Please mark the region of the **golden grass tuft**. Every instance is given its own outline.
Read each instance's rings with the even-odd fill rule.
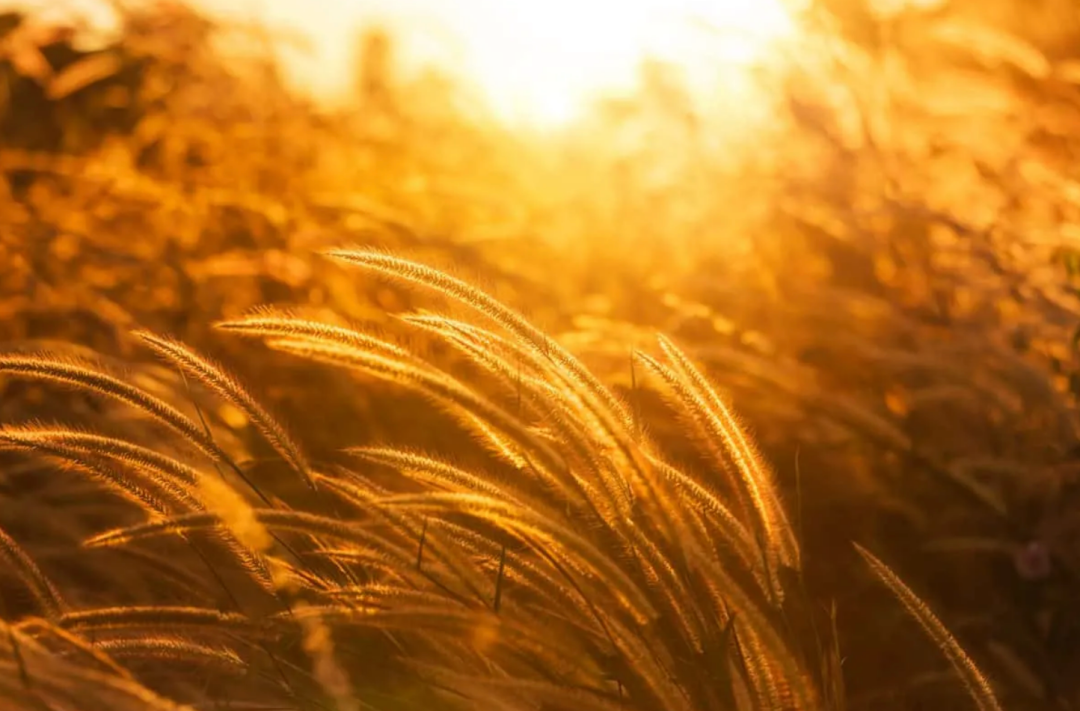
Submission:
[[[129,604],[71,609],[23,551],[4,535],[0,548],[61,634],[75,635],[118,663],[176,661],[195,668],[262,669],[271,696],[324,697],[337,710],[362,708],[358,685],[374,683],[352,659],[374,637],[393,650],[391,666],[447,704],[498,703],[508,709],[529,709],[540,700],[554,709],[681,711],[736,708],[811,711],[840,696],[834,640],[809,650],[789,619],[805,600],[798,584],[803,555],[776,480],[731,408],[697,366],[669,340],[660,338],[660,356],[637,356],[667,386],[674,408],[694,427],[704,458],[695,468],[679,463],[642,431],[626,404],[578,359],[515,312],[464,282],[414,262],[376,252],[335,251],[335,259],[449,296],[491,320],[495,328],[428,314],[402,320],[457,348],[496,388],[453,376],[433,361],[358,331],[268,310],[217,325],[224,331],[259,337],[278,350],[415,390],[437,403],[458,426],[477,435],[484,447],[462,462],[405,445],[363,445],[344,448],[350,463],[313,467],[301,446],[234,376],[181,343],[140,331],[140,341],[246,415],[282,460],[318,490],[318,498],[259,507],[225,481],[178,457],[119,438],[56,425],[7,428],[0,442],[101,467],[147,516],[144,520],[85,536],[84,549],[103,553],[182,540],[236,607],[226,612],[203,604]],[[132,385],[86,367],[43,356],[0,358],[0,370],[68,383],[133,404],[165,424],[185,444],[222,464],[213,431]],[[983,710],[999,708],[986,680],[922,602],[875,558],[859,550],[946,652]],[[195,541],[206,537],[224,544],[231,557],[212,560]],[[244,579],[268,598],[240,601],[231,590]],[[144,488],[170,494],[167,505],[141,493]],[[297,650],[311,665],[300,674]],[[742,492],[734,503],[725,500],[725,491]],[[258,651],[265,663],[249,660],[248,651]]]

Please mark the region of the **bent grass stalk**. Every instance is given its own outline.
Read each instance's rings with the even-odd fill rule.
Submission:
[[[877,577],[888,586],[915,620],[921,625],[949,661],[981,711],[1003,711],[989,681],[925,602],[914,593],[888,566],[862,546],[855,544],[856,549]]]

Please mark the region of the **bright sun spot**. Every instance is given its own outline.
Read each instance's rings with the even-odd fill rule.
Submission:
[[[747,73],[751,65],[769,56],[778,43],[795,32],[789,7],[794,0],[225,0],[204,0],[213,8],[233,4],[312,37],[315,46],[303,74],[306,84],[330,91],[347,83],[346,73],[357,28],[366,22],[388,24],[413,60],[438,62],[472,83],[490,108],[507,120],[545,126],[564,124],[577,117],[593,98],[627,91],[634,85],[641,60],[652,56],[692,70],[699,66],[721,67],[731,72]]]
[[[595,97],[620,94],[634,87],[641,61],[650,57],[678,65],[691,74],[702,67],[721,70],[732,85],[756,63],[768,59],[781,42],[795,33],[790,6],[799,0],[194,0],[194,4],[216,14],[252,16],[311,39],[311,49],[306,57],[292,56],[288,66],[298,83],[327,97],[348,90],[358,30],[366,24],[385,24],[399,37],[407,59],[437,63],[472,84],[489,107],[506,120],[543,126],[562,125],[574,120]],[[102,9],[108,0],[0,0],[0,4],[59,5]]]
[[[626,0],[619,2],[560,0],[512,3],[495,0],[476,10],[466,31],[468,73],[498,111],[511,119],[547,123],[563,123],[572,119],[591,98],[628,89],[634,84],[640,62],[648,56],[691,67],[704,61],[745,68],[768,52],[772,44],[792,31],[792,22],[780,0]]]

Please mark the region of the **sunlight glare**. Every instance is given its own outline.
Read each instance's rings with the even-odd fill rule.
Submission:
[[[410,63],[430,63],[449,70],[472,85],[483,102],[503,120],[542,126],[559,126],[574,120],[594,98],[628,92],[635,85],[641,60],[651,57],[691,68],[706,62],[746,74],[752,65],[767,58],[779,42],[795,33],[791,8],[801,0],[203,0],[214,8],[231,2],[259,9],[254,13],[312,37],[314,51],[302,73],[306,83],[314,89],[346,86],[351,52],[357,29],[366,24],[383,24],[396,35]]]
[[[702,60],[703,51],[711,53],[711,60],[743,68],[767,55],[771,45],[794,30],[792,20],[781,0],[626,0],[622,2],[569,0],[513,3],[492,0],[472,5],[461,32],[466,46],[467,73],[499,114],[509,120],[554,125],[570,122],[591,99],[632,89],[640,62],[648,56],[688,66]]]
[[[413,64],[434,64],[472,85],[482,101],[503,120],[545,127],[564,125],[579,117],[593,99],[626,93],[635,87],[641,62],[647,58],[659,59],[691,71],[704,65],[721,70],[736,83],[756,64],[769,59],[781,41],[796,34],[792,10],[806,0],[194,0],[194,4],[212,13],[258,19],[310,39],[310,50],[304,57],[288,51],[288,71],[300,86],[327,99],[349,92],[358,30],[374,24],[386,26],[398,37],[404,59]],[[109,0],[0,0],[0,4],[94,8],[100,13]]]

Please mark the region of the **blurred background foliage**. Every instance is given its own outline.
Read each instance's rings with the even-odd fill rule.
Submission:
[[[1008,709],[1080,708],[1080,448],[1076,407],[1080,253],[1080,185],[1071,171],[1080,140],[1080,10],[1070,0],[895,2],[817,0],[806,15],[807,30],[782,66],[761,76],[767,120],[746,133],[728,103],[696,104],[677,73],[658,63],[644,67],[636,96],[599,105],[588,119],[554,136],[515,132],[474,111],[468,94],[445,75],[399,72],[393,36],[373,30],[359,38],[354,93],[347,105],[328,110],[287,87],[269,49],[276,40],[262,29],[216,23],[178,4],[126,11],[117,37],[34,22],[33,13],[0,15],[0,338],[5,349],[87,349],[184,396],[128,335],[134,326],[169,333],[235,367],[320,455],[408,431],[412,441],[456,436],[426,423],[428,408],[380,386],[360,383],[219,337],[211,324],[270,303],[399,333],[392,315],[416,306],[404,292],[342,272],[317,257],[320,248],[372,244],[449,268],[525,311],[625,389],[632,388],[631,353],[663,331],[689,350],[730,393],[778,470],[808,546],[808,585],[823,607],[836,600],[852,709],[950,708],[961,702],[945,667],[893,600],[866,581],[848,541],[870,545],[934,606],[995,681]],[[0,420],[99,418],[98,405],[0,379]],[[50,499],[11,470],[1,479],[4,499],[42,508]],[[239,412],[209,412],[236,432],[239,446],[256,446]],[[3,504],[0,525],[35,539],[21,512]],[[646,401],[655,436],[673,433],[662,403]],[[37,542],[46,560],[55,541]]]

